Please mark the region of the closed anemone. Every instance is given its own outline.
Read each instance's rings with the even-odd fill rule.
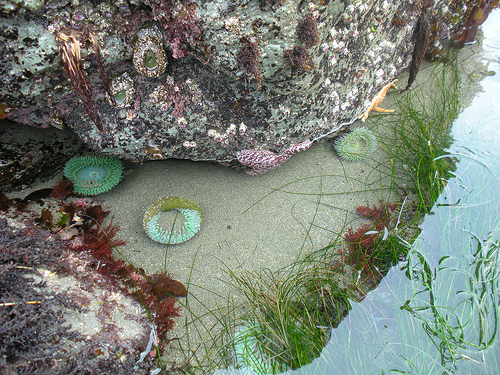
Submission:
[[[66,164],[64,169],[64,173],[67,178],[72,181],[75,193],[83,195],[96,195],[107,191],[119,183],[121,178],[123,169],[121,161],[115,158],[102,156],[78,156],[70,159]]]
[[[375,135],[368,129],[364,127],[360,127],[355,129],[348,134],[337,138],[334,142],[334,147],[340,158],[349,161],[359,161],[368,158],[375,150],[377,146],[377,141]]]
[[[134,81],[130,75],[126,71],[120,75],[115,77],[111,80],[110,87],[110,93],[113,97],[116,103],[117,107],[127,107],[135,103],[135,85]],[[112,104],[111,100],[108,101]]]
[[[154,201],[148,208],[145,213],[143,220],[143,225],[144,229],[150,238],[157,242],[165,244],[178,244],[187,241],[199,231],[202,217],[202,213],[201,209],[196,203],[184,198],[173,196],[165,196]],[[165,224],[163,218],[165,211],[172,211],[174,214],[174,222]]]
[[[160,75],[165,71],[168,64],[168,59],[164,48],[162,35],[155,27],[142,29],[136,35],[137,39],[134,46],[133,63],[137,71],[141,74],[148,77],[156,77]]]

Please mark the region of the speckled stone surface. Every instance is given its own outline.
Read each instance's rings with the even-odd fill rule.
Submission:
[[[12,3],[4,9],[0,34],[0,74],[4,83],[0,89],[0,100],[13,108],[6,117],[21,123],[43,127],[52,126],[70,126],[93,150],[136,161],[160,158],[178,158],[196,160],[212,160],[230,166],[244,168],[238,161],[236,152],[244,150],[265,150],[278,154],[300,143],[335,136],[339,130],[356,120],[368,106],[373,96],[409,64],[414,43],[412,36],[419,12],[418,5],[408,0],[379,0],[281,1],[249,0],[236,2],[231,0],[169,2],[161,0],[101,2],[95,7],[91,1],[54,0],[49,2]],[[62,65],[58,43],[58,33],[73,35],[80,43],[83,66],[92,88],[92,97],[103,125],[103,132],[99,131],[74,91]],[[165,71],[156,76],[144,76],[134,67],[133,56],[141,46],[147,28],[152,29],[148,43],[155,39],[168,58]],[[100,47],[109,87],[124,87],[123,73],[134,82],[125,92],[108,91],[98,68],[95,49],[89,41],[89,34],[93,35]],[[147,64],[165,63],[161,57],[139,51]],[[431,12],[446,12],[443,1],[437,1]],[[119,104],[115,107],[108,97],[112,92]],[[163,34],[163,42],[155,36]]]
[[[68,130],[51,129],[39,129],[29,126],[18,124],[5,120],[0,123],[0,191],[5,192],[22,189],[32,185],[33,183],[47,180],[63,169],[66,162],[74,155],[88,150],[85,144],[72,132]]]

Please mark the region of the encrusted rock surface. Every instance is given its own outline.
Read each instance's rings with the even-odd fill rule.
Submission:
[[[36,182],[44,181],[54,176],[58,171],[62,170],[66,162],[74,155],[88,150],[85,144],[79,140],[75,134],[67,129],[61,130],[53,128],[39,129],[29,126],[14,123],[5,119],[0,126],[0,191],[4,192],[22,189]]]
[[[408,66],[413,50],[415,25],[422,8],[421,2],[405,0],[322,0],[306,2],[297,0],[249,0],[238,2],[232,0],[196,1],[159,0],[104,2],[54,0],[43,2],[10,2],[1,9],[0,46],[0,74],[4,83],[0,89],[0,100],[10,108],[7,118],[26,124],[43,127],[64,125],[74,129],[85,142],[97,151],[136,161],[159,158],[185,158],[195,160],[213,160],[223,164],[242,167],[237,158],[237,151],[262,150],[280,154],[298,144],[336,135],[340,129],[357,119],[380,89]],[[87,76],[90,87],[82,101],[75,93],[62,64],[60,47],[64,45],[63,37],[73,35],[81,50],[82,72]],[[443,1],[436,1],[436,5],[427,12],[446,13]],[[134,66],[141,58],[146,66],[138,71]],[[99,70],[100,54],[107,79]],[[154,52],[164,50],[167,60]],[[98,129],[96,118],[100,119],[102,131]]]

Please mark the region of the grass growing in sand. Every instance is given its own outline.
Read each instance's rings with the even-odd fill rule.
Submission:
[[[460,109],[459,100],[459,88],[460,82],[456,59],[450,55],[450,62],[432,66],[433,89],[431,94],[425,92],[421,86],[403,94],[397,101],[397,110],[394,115],[376,116],[373,126],[379,130],[379,144],[391,163],[374,166],[374,170],[390,175],[392,189],[399,192],[409,192],[417,197],[416,208],[418,212],[427,213],[432,207],[442,191],[455,168],[453,159],[448,155],[446,150],[452,142],[450,131],[451,125],[458,115]]]
[[[459,111],[458,93],[459,79],[456,61],[451,57],[448,64],[433,66],[434,95],[423,100],[424,90],[416,85],[412,91],[398,95],[396,114],[370,117],[368,124],[377,135],[384,157],[380,162],[367,162],[363,165],[379,177],[379,183],[367,186],[367,190],[379,191],[381,200],[387,204],[397,200],[394,209],[382,226],[373,226],[358,233],[354,222],[347,220],[342,228],[325,228],[325,235],[331,237],[330,245],[311,253],[302,255],[296,262],[278,270],[262,269],[244,272],[222,266],[230,280],[228,287],[232,292],[225,305],[217,309],[206,307],[206,313],[184,322],[188,341],[194,329],[195,334],[206,337],[201,346],[185,351],[185,359],[191,365],[182,369],[188,373],[210,373],[220,368],[230,367],[260,374],[271,374],[299,368],[311,363],[325,351],[326,367],[314,373],[363,373],[377,364],[369,362],[360,348],[350,342],[365,326],[368,333],[380,318],[364,304],[359,304],[362,314],[357,326],[339,325],[347,315],[355,315],[352,306],[365,299],[368,292],[377,286],[393,265],[399,262],[406,274],[397,273],[404,293],[389,288],[390,301],[381,301],[391,309],[391,315],[383,317],[392,323],[391,330],[398,336],[391,336],[387,344],[400,347],[392,370],[401,373],[411,373],[427,367],[431,373],[452,373],[457,360],[472,357],[463,348],[486,349],[492,345],[497,334],[498,278],[496,271],[498,240],[478,237],[473,270],[451,264],[449,256],[443,256],[436,266],[412,245],[420,232],[419,226],[425,214],[429,213],[455,170],[455,159],[445,151],[451,142],[449,130]],[[322,198],[331,194],[353,194],[350,190],[339,193],[298,191],[292,187],[307,179],[317,179],[318,183],[334,176],[322,175],[295,180],[273,189],[250,207],[256,207],[270,194],[299,194],[315,197],[318,207],[323,204]],[[470,287],[457,292],[452,275],[467,274]],[[436,302],[436,294],[456,297],[453,304],[441,305]],[[334,352],[328,351],[328,341],[333,342],[337,336],[342,344]],[[351,226],[353,230],[355,243],[346,241],[345,234]],[[196,297],[189,295],[183,303],[184,309],[190,312],[190,299]],[[320,226],[315,215],[308,228]],[[446,252],[461,243],[449,241]],[[374,337],[384,335],[375,328]],[[341,336],[347,330],[348,336]]]

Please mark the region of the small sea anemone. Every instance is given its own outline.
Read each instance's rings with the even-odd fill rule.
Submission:
[[[375,135],[368,129],[364,127],[360,127],[355,129],[348,134],[337,138],[334,142],[334,147],[341,159],[351,161],[359,161],[367,158],[376,150],[377,142]]]
[[[233,341],[234,347],[234,357],[236,364],[239,369],[249,373],[266,374],[281,373],[287,371],[289,368],[273,350],[283,350],[272,343],[272,335],[262,322],[255,320],[236,327]]]
[[[186,241],[193,237],[199,230],[202,217],[202,212],[200,207],[195,203],[187,199],[174,196],[165,196],[154,201],[147,209],[143,219],[143,227],[149,237],[155,241],[165,244],[178,244]],[[173,229],[175,222],[171,225],[173,230],[167,230],[160,225],[160,219],[163,211],[173,211],[182,215],[184,219],[184,221],[179,229]]]
[[[72,181],[74,188],[74,192],[83,195],[96,195],[107,191],[119,183],[121,177],[123,168],[120,160],[112,157],[96,156],[78,156],[70,159],[66,164],[64,169],[64,173],[67,178]]]
[[[152,27],[153,28],[146,28],[139,30],[136,36],[137,40],[135,41],[133,59],[134,66],[139,73],[148,77],[156,77],[160,75],[165,71],[168,64],[168,59],[166,55],[163,43],[163,37],[157,29]]]
[[[133,80],[127,72],[115,77],[111,80],[110,89],[110,94],[114,97],[117,107],[127,107],[133,104],[135,100],[134,96],[135,94],[135,88]]]

